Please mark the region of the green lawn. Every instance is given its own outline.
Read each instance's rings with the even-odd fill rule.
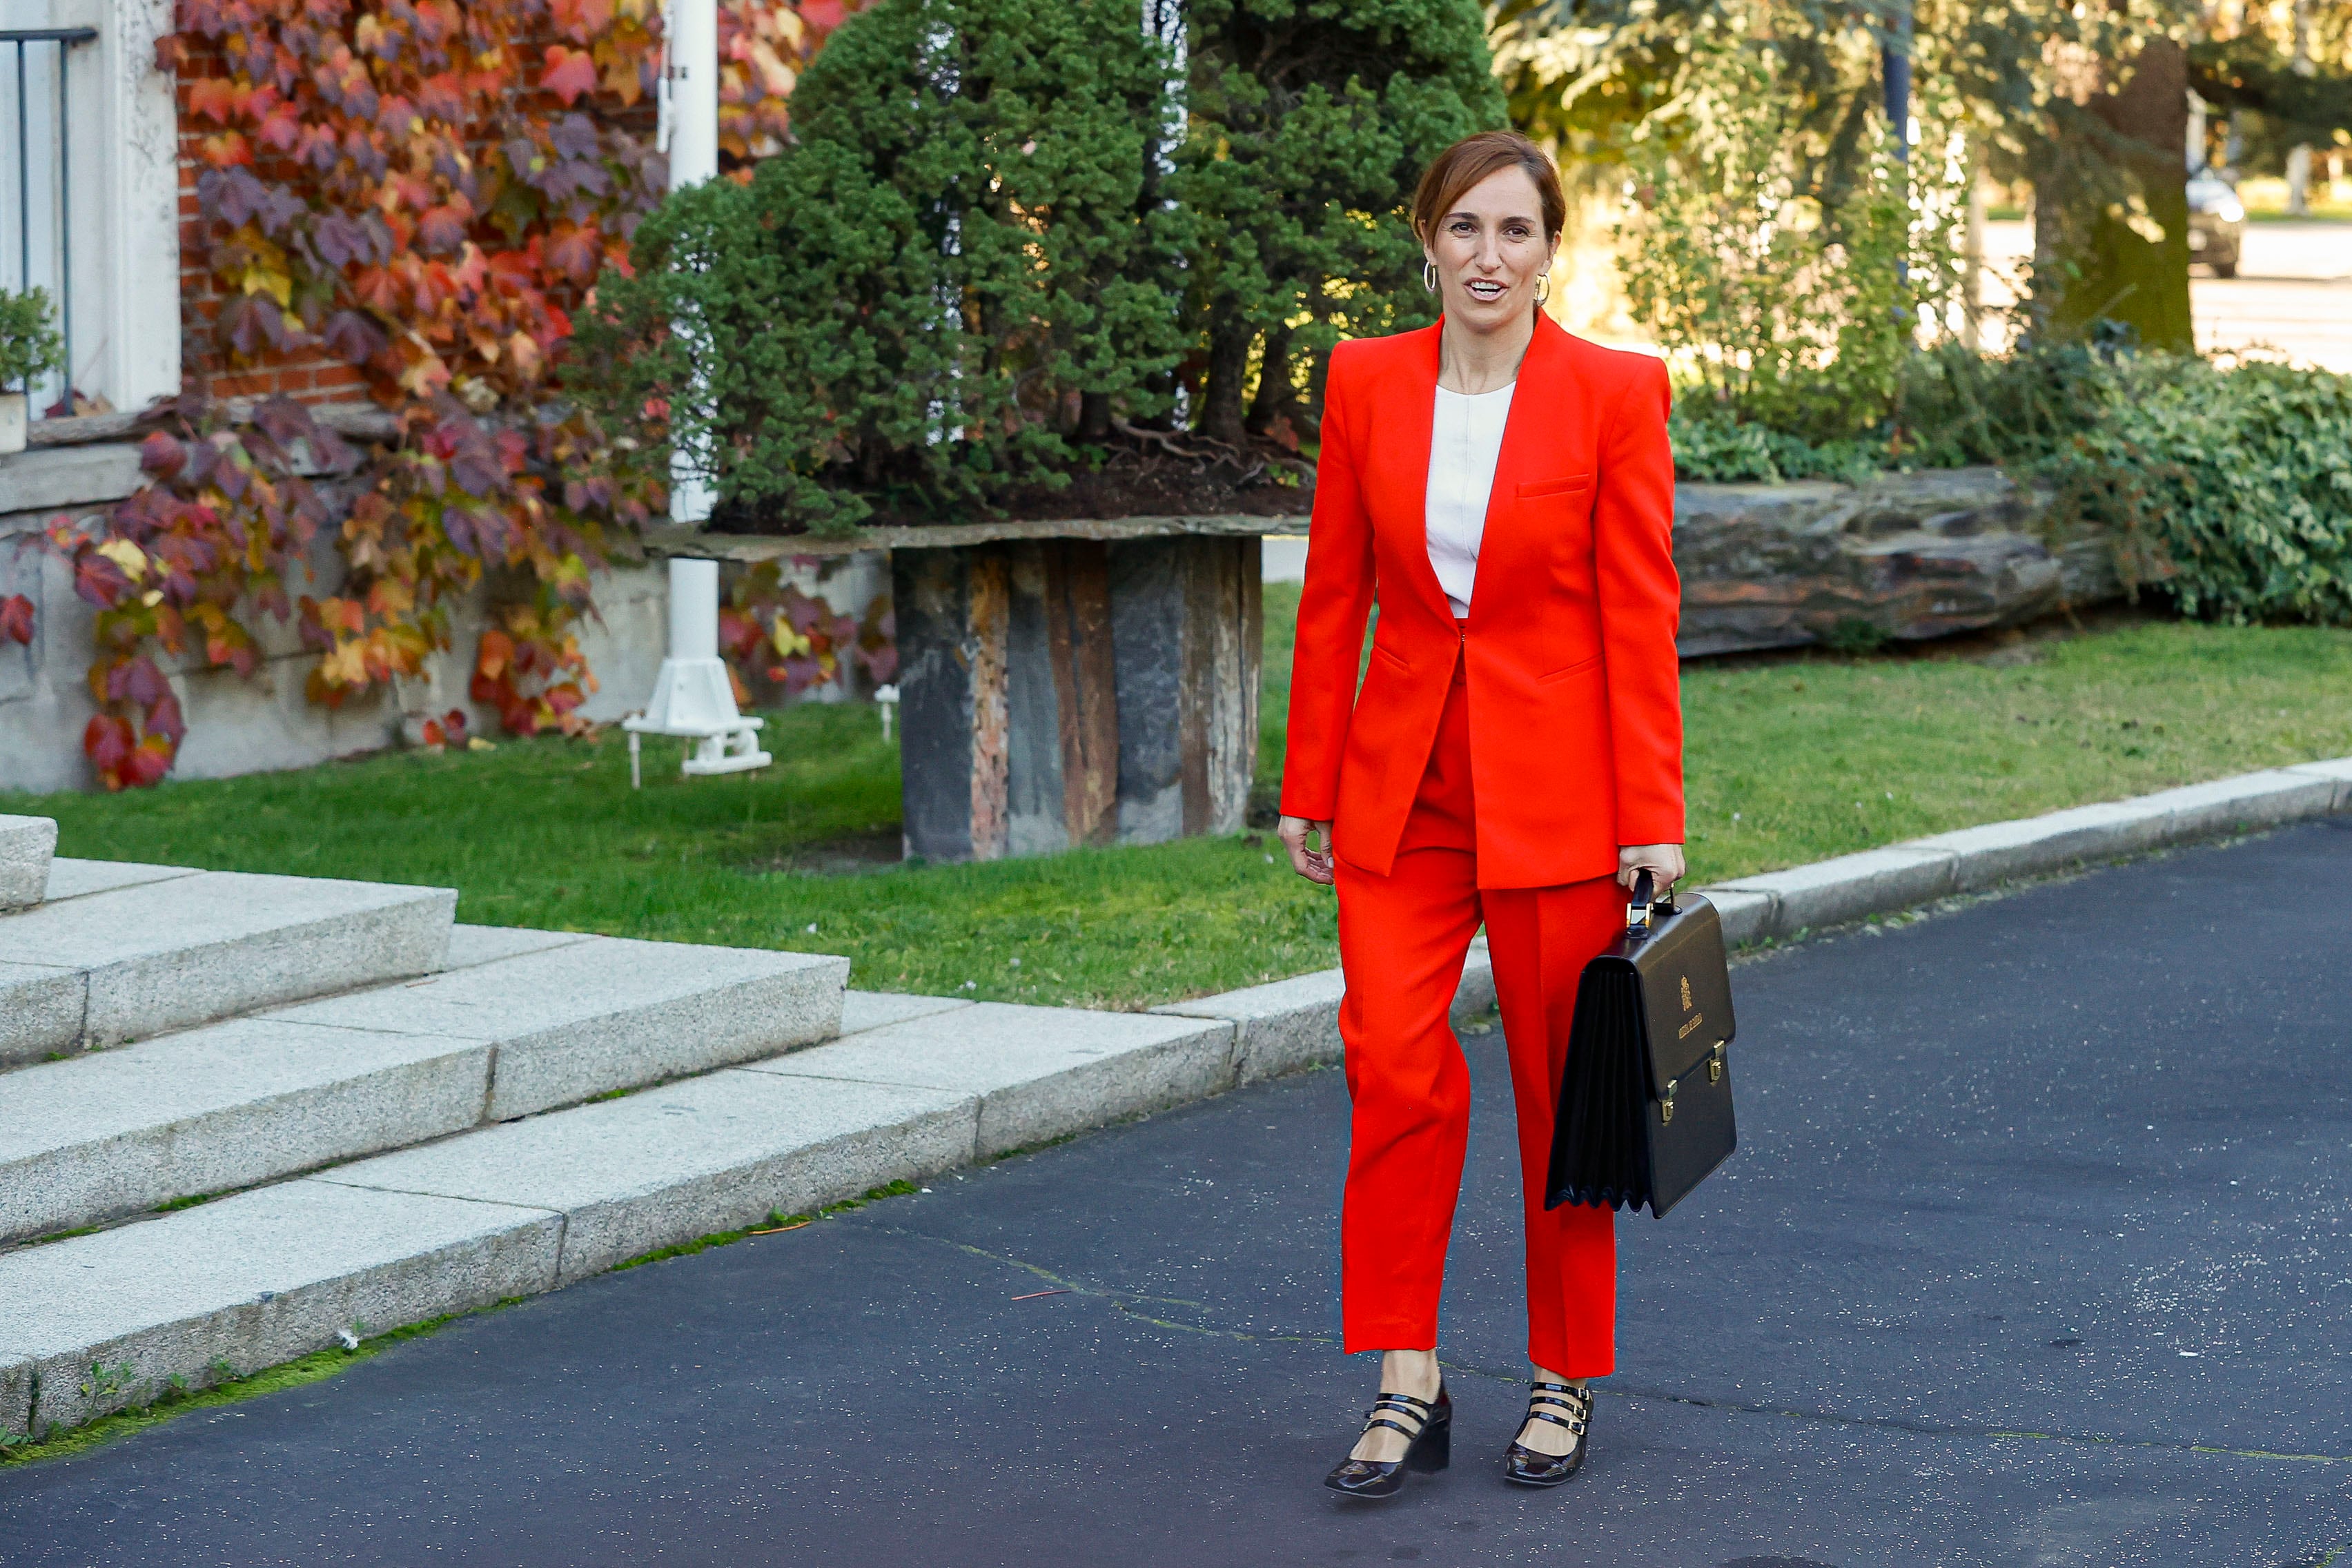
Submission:
[[[1275,864],[1271,834],[982,865],[833,871],[896,831],[897,768],[871,709],[806,705],[772,715],[767,744],[782,761],[760,774],[681,781],[659,742],[648,748],[646,787],[629,790],[625,738],[503,743],[488,753],[392,753],[294,773],[191,782],[121,795],[0,796],[0,811],[55,816],[67,855],[456,886],[464,921],[850,954],[859,986],[1129,1008],[1256,983],[1336,963],[1330,898]],[[2352,632],[2205,627],[2158,623],[2009,648],[1996,660],[1910,657],[1717,662],[1686,670],[1693,871],[1703,880],[1810,860],[1901,838],[2288,762],[2352,753]],[[1269,587],[1261,801],[1271,801],[1277,773],[1295,588]]]

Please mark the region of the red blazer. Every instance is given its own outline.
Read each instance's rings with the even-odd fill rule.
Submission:
[[[1310,542],[1297,632],[1281,811],[1333,824],[1334,851],[1363,870],[1387,875],[1433,743],[1458,653],[1466,659],[1480,885],[1539,888],[1615,874],[1620,846],[1684,841],[1678,659],[1679,584],[1670,552],[1675,479],[1666,428],[1668,378],[1659,359],[1586,343],[1540,315],[1516,383],[1486,521],[1466,634],[1459,630],[1427,558],[1425,507],[1442,326],[1339,344],[1329,361]],[[1381,605],[1368,668],[1361,665],[1367,612]]]

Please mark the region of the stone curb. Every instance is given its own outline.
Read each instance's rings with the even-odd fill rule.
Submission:
[[[176,1376],[192,1384],[253,1372],[331,1345],[345,1332],[373,1331],[566,1283],[642,1253],[751,1222],[772,1206],[808,1211],[900,1178],[919,1178],[1000,1151],[1193,1100],[1338,1057],[1340,979],[1334,970],[1124,1016],[851,993],[838,1040],[610,1101],[559,1110],[341,1167],[110,1231],[0,1256],[0,1434],[73,1425],[151,1396]],[[1893,911],[1949,894],[2243,829],[2271,827],[2352,807],[2352,760],[2340,758],[1962,831],[1706,889],[1737,945]],[[1453,1012],[1461,1018],[1494,1006],[1492,964],[1479,943],[1467,959]]]
[[[2234,832],[2268,827],[2352,808],[2352,757],[2253,773],[2119,802],[2095,805],[1948,833],[1697,889],[1717,909],[1728,945],[1738,947],[1915,908],[1947,896]],[[1336,1018],[1345,984],[1336,969],[1152,1009],[1156,1013],[1227,1020],[1235,1026],[1236,1083],[1245,1083],[1338,1060],[1342,1053]],[[1494,983],[1482,938],[1471,952],[1453,1015],[1459,1020],[1495,1006]]]
[[[2247,773],[2118,802],[2099,804],[1948,833],[1700,889],[1721,912],[1728,943],[1743,945],[1906,910],[1953,893],[1983,890],[2004,881],[2050,873],[2237,832],[2264,829],[2352,808],[2352,757]]]
[[[1245,1084],[1339,1060],[1343,1051],[1337,1019],[1345,983],[1340,969],[1329,969],[1228,993],[1152,1008],[1158,1015],[1220,1020],[1233,1024],[1234,1083]],[[1486,945],[1482,935],[1471,945],[1450,1015],[1457,1023],[1495,1008],[1496,993]]]

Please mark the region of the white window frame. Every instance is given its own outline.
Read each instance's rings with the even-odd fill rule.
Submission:
[[[68,240],[73,269],[70,384],[84,395],[102,395],[116,410],[131,411],[180,391],[182,368],[179,219],[179,132],[174,79],[155,63],[155,42],[173,29],[173,0],[0,0],[0,26],[19,29],[93,27],[98,37],[65,50],[69,195]]]

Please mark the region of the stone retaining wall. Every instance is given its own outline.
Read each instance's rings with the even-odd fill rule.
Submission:
[[[36,605],[34,641],[27,647],[0,640],[0,788],[38,792],[93,787],[93,775],[80,746],[84,728],[96,710],[88,688],[95,610],[75,594],[69,574],[55,559],[25,545],[60,514],[89,523],[140,484],[135,446],[109,444],[37,449],[0,460],[0,598],[25,593]],[[181,698],[188,730],[173,776],[202,779],[303,766],[399,744],[404,714],[465,710],[473,733],[499,736],[497,714],[467,696],[473,651],[486,618],[487,593],[478,589],[458,605],[452,617],[452,649],[431,659],[424,678],[331,710],[309,700],[303,687],[314,656],[302,649],[293,626],[257,613],[249,621],[265,656],[255,678],[202,667],[201,658],[163,662]],[[643,708],[651,693],[667,642],[667,568],[656,562],[620,564],[595,584],[599,618],[582,627],[581,642],[600,687],[582,710],[592,719],[609,721]],[[887,557],[868,552],[795,572],[797,585],[856,617],[888,588]],[[341,580],[342,562],[331,539],[321,537],[310,553],[308,582],[289,585],[289,597],[331,594]]]

